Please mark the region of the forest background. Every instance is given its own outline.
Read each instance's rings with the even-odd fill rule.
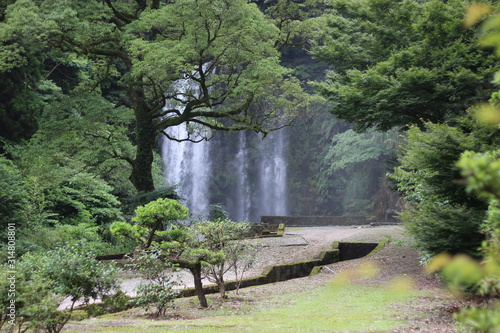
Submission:
[[[480,6],[464,0],[407,0],[255,1],[229,0],[123,1],[7,0],[0,3],[0,178],[1,262],[18,262],[23,316],[34,322],[41,309],[51,309],[44,318],[61,316],[53,295],[90,298],[114,288],[113,270],[89,262],[95,255],[130,252],[139,244],[115,237],[108,228],[112,223],[133,221],[137,206],[154,207],[158,198],[179,198],[175,187],[165,186],[158,144],[161,134],[169,137],[168,128],[187,124],[186,140],[198,141],[248,130],[265,136],[284,127],[289,131],[288,198],[293,215],[367,215],[382,222],[397,215],[411,232],[426,260],[440,253],[464,253],[483,260],[481,265],[445,258],[444,272],[470,291],[493,297],[500,293],[498,253],[500,248],[499,203],[498,67],[500,37],[498,15],[482,21],[496,9],[498,1],[485,1]],[[233,177],[223,168],[211,175],[224,187],[210,189],[214,198],[224,198]],[[175,90],[179,79],[188,79],[195,83],[191,90]],[[488,310],[485,323],[490,325],[499,314]],[[58,268],[68,264],[68,279]],[[4,275],[2,289],[11,288]],[[9,299],[2,293],[2,304],[11,304]],[[53,307],[39,307],[39,302],[47,302]],[[165,221],[155,219],[155,229]]]
[[[69,241],[88,240],[98,252],[122,252],[134,246],[118,241],[108,230],[112,222],[129,220],[136,207],[160,197],[176,197],[175,189],[164,185],[157,141],[166,128],[188,122],[192,132],[207,138],[246,129],[265,134],[287,123],[297,125],[289,127],[288,192],[293,215],[368,215],[382,221],[407,207],[406,220],[417,221],[457,221],[440,224],[444,235],[474,231],[466,248],[474,252],[485,237],[481,227],[489,203],[466,190],[456,163],[464,150],[488,151],[498,143],[496,128],[480,127],[470,111],[477,103],[488,101],[497,89],[493,81],[499,63],[491,48],[480,48],[481,28],[464,29],[464,14],[470,3],[466,1],[258,1],[249,3],[242,1],[78,1],[2,1],[1,14],[2,45],[0,62],[2,93],[0,112],[2,193],[0,197],[2,226],[16,222],[19,253],[52,249]],[[204,95],[179,97],[170,89],[175,81],[188,75],[197,82]],[[166,98],[177,101],[185,111],[163,109]],[[208,61],[223,68],[211,73],[202,66]],[[227,188],[213,189],[213,197],[221,197]],[[230,179],[229,174],[212,174],[214,178]],[[416,233],[428,236],[421,227]]]

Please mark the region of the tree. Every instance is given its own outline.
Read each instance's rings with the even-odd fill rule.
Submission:
[[[110,228],[112,233],[127,237],[137,241],[140,245],[141,249],[148,249],[154,241],[158,241],[157,236],[164,236],[165,230],[178,222],[178,220],[186,220],[190,211],[174,199],[160,198],[145,205],[137,207],[135,211],[135,215],[131,221],[137,223],[133,225],[125,222],[116,222],[112,224]]]
[[[400,166],[395,169],[392,177],[396,180],[398,189],[409,204],[411,208],[402,215],[403,221],[407,222],[410,230],[416,239],[420,248],[429,254],[434,255],[444,251],[451,253],[469,253],[475,256],[480,254],[478,250],[484,237],[481,227],[487,208],[486,202],[475,194],[466,192],[461,180],[460,170],[456,164],[460,158],[461,154],[468,150],[485,151],[498,145],[498,130],[493,128],[485,128],[479,125],[471,115],[461,119],[460,126],[455,127],[447,125],[427,123],[424,130],[414,126],[407,133],[406,141],[400,146],[399,159]]]
[[[188,226],[177,221],[181,219],[186,219],[189,210],[173,199],[159,199],[144,206],[137,207],[135,216],[132,221],[138,223],[134,225],[123,222],[112,223],[111,230],[114,234],[137,240],[141,245],[141,249],[156,252],[160,251],[163,260],[178,267],[189,270],[193,277],[196,294],[202,307],[208,306],[202,284],[204,266],[212,272],[211,276],[215,278],[223,296],[225,295],[224,274],[233,267],[237,256],[235,251],[231,254],[227,249],[231,248],[231,242],[242,237],[244,233],[248,228],[248,224],[222,220],[208,221]]]
[[[90,241],[95,241],[99,249],[108,249],[102,236],[112,222],[124,220],[120,207],[119,198],[130,196],[135,191],[125,178],[131,169],[121,155],[131,154],[132,146],[126,135],[127,127],[132,117],[131,111],[124,107],[116,107],[97,93],[89,93],[79,90],[66,95],[56,88],[50,99],[45,101],[42,115],[38,119],[40,123],[36,132],[29,140],[17,143],[11,142],[2,146],[10,160],[1,159],[2,168],[12,165],[16,167],[5,175],[6,189],[17,183],[19,192],[7,193],[10,211],[2,221],[8,222],[7,215],[16,217],[19,254],[29,251],[47,250],[82,237]],[[21,201],[15,202],[15,198],[20,201],[21,195],[25,195]]]
[[[207,221],[200,223],[195,226],[196,230],[203,238],[203,246],[207,249],[215,253],[223,254],[217,262],[212,262],[209,266],[205,268],[205,275],[208,280],[218,285],[221,298],[226,298],[225,281],[225,277],[226,273],[234,269],[243,255],[247,247],[240,241],[248,234],[249,228],[249,224],[242,222],[237,223],[227,219],[218,219]]]
[[[166,268],[170,268],[171,264],[162,259],[162,252],[158,249],[148,250],[142,250],[140,254],[132,259],[132,263],[128,267],[135,272],[139,272],[143,279],[147,279],[147,282],[139,284],[136,288],[138,296],[135,300],[135,304],[145,307],[147,312],[152,307],[156,308],[155,317],[164,316],[167,308],[178,295],[178,291],[174,290],[175,286],[180,284],[173,280],[173,273],[167,271]]]
[[[231,130],[249,129],[265,133],[284,125],[273,121],[280,117],[279,109],[291,113],[304,106],[305,98],[297,81],[291,77],[289,71],[279,65],[279,55],[274,46],[278,31],[254,5],[242,0],[207,0],[201,1],[181,0],[164,3],[159,1],[106,1],[102,2],[92,1],[70,2],[56,0],[40,3],[24,0],[8,6],[6,23],[14,25],[15,31],[27,40],[34,39],[62,52],[62,58],[74,55],[91,61],[94,66],[89,86],[98,86],[103,73],[115,76],[126,89],[126,103],[134,110],[136,154],[134,158],[126,158],[132,167],[131,181],[139,192],[154,190],[151,168],[156,137],[161,132],[170,139],[199,141],[211,137],[210,130]],[[187,137],[172,137],[165,129],[183,124],[189,124]],[[188,88],[173,83],[183,78],[190,80]],[[30,17],[30,27],[28,36],[23,17]]]
[[[42,79],[43,71],[41,64],[43,58],[39,48],[35,45],[30,45],[27,41],[18,39],[13,28],[5,23],[5,11],[7,6],[16,1],[2,1],[0,8],[0,30],[2,31],[0,51],[0,88],[2,92],[0,99],[0,152],[4,153],[3,146],[6,140],[16,142],[20,140],[29,138],[37,128],[37,118],[40,114],[43,104],[44,89],[35,90]]]
[[[483,258],[481,264],[462,256],[452,258],[442,255],[436,258],[430,264],[430,270],[439,270],[452,287],[467,287],[485,296],[498,296],[500,292],[500,184],[500,152],[495,146],[485,152],[473,151],[464,152],[457,164],[466,180],[467,190],[475,193],[486,200],[489,204],[487,217],[482,227],[488,239],[482,244]],[[459,322],[472,332],[497,332],[500,328],[500,303],[496,301],[479,308],[475,307],[464,309],[456,316]],[[499,93],[495,92],[492,96],[489,104],[481,105],[476,115],[479,121],[486,127],[498,129],[500,124]],[[499,56],[500,42],[498,35],[500,28],[498,11],[485,20],[482,26],[485,35],[481,44],[494,47],[496,55]],[[469,7],[465,22],[468,27],[476,24],[485,16],[493,12],[493,8],[482,4],[474,4]]]
[[[162,250],[166,255],[165,259],[181,267],[190,270],[193,276],[197,295],[202,307],[208,306],[202,285],[202,261],[210,261],[213,254],[203,249],[198,249],[200,242],[189,231],[187,226],[176,223],[178,219],[186,219],[188,216],[188,209],[175,200],[171,199],[158,199],[143,206],[139,206],[136,210],[136,214],[132,221],[137,223],[134,225],[124,222],[116,222],[111,225],[110,229],[112,233],[135,240],[140,243],[140,249],[147,249],[151,247]]]
[[[363,133],[357,133],[350,129],[344,132],[336,134],[332,139],[330,146],[322,161],[324,169],[317,177],[319,183],[336,187],[336,192],[342,201],[343,214],[358,215],[367,213],[368,207],[378,189],[380,188],[381,180],[385,173],[384,163],[394,152],[394,147],[396,140],[396,131],[382,133],[370,130]]]
[[[16,166],[10,161],[2,156],[0,156],[0,186],[2,187],[2,191],[0,195],[0,218],[2,222],[2,227],[5,229],[8,223],[16,223],[20,221],[19,211],[25,203],[27,198],[27,194],[24,187],[23,187],[21,174]]]
[[[489,52],[477,48],[478,38],[477,30],[463,30],[463,14],[467,5],[467,1],[457,0],[443,2],[438,0],[422,1],[378,0],[342,1],[333,2],[334,11],[329,17],[321,39],[322,44],[316,47],[313,52],[317,59],[327,62],[332,68],[325,83],[318,84],[318,91],[331,102],[331,112],[341,119],[353,123],[356,130],[363,131],[372,127],[384,131],[413,124],[421,125],[428,121],[435,123],[450,122],[463,114],[466,109],[479,101],[488,100],[495,87],[490,82],[498,62]]]

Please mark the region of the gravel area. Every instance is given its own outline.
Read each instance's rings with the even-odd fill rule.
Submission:
[[[260,275],[267,266],[284,264],[313,259],[323,251],[331,249],[333,242],[338,241],[371,242],[378,242],[390,239],[404,239],[404,229],[396,225],[391,226],[380,226],[374,227],[368,226],[328,227],[286,228],[283,237],[276,237],[262,238],[249,240],[257,249],[252,267],[244,274],[244,277],[251,277]],[[126,273],[120,281],[121,290],[130,296],[136,296],[135,289],[139,283],[144,282],[141,278]],[[192,275],[186,269],[176,273],[176,279],[179,284],[179,288],[185,288],[194,286]],[[229,272],[225,278],[227,282],[235,278],[234,274]],[[66,301],[61,304],[60,309],[68,307],[70,302]],[[204,285],[211,284],[211,282],[204,280]]]
[[[330,265],[315,276],[241,289],[237,295],[232,294],[230,298],[219,305],[217,295],[210,295],[212,306],[208,309],[203,309],[196,306],[196,301],[192,302],[187,298],[180,306],[170,310],[166,317],[170,320],[199,318],[219,315],[220,308],[230,309],[236,313],[248,311],[243,309],[249,303],[266,307],[276,307],[285,305],[284,301],[279,298],[268,296],[297,292],[307,292],[320,288],[340,274],[350,274],[362,265],[370,264],[378,268],[378,274],[367,279],[351,279],[351,283],[382,285],[387,285],[402,277],[411,282],[413,290],[421,290],[420,296],[411,298],[411,302],[399,306],[401,316],[409,324],[403,328],[395,329],[392,333],[432,332],[447,333],[456,332],[454,319],[451,314],[466,304],[466,301],[452,298],[436,277],[427,275],[420,264],[420,253],[410,246],[411,242],[401,226],[381,226],[377,227],[329,227],[307,228],[286,228],[284,237],[253,240],[258,246],[254,268],[246,276],[261,273],[263,268],[272,264],[282,264],[303,260],[312,259],[324,250],[330,249],[333,241],[374,242],[388,241],[387,245],[373,255],[356,260],[349,260]],[[138,310],[118,319],[113,317],[110,322],[93,324],[91,320],[85,327],[126,324],[135,318],[141,318],[145,314]],[[125,279],[124,284],[132,287],[137,283],[138,279]],[[186,275],[186,283],[188,285],[191,277]],[[82,326],[75,326],[77,330],[81,330]],[[67,327],[71,331],[72,324]]]
[[[249,240],[249,243],[257,247],[257,251],[255,257],[252,267],[243,275],[247,277],[259,276],[267,266],[274,265],[284,264],[313,259],[323,251],[331,249],[333,242],[338,241],[371,242],[380,242],[389,239],[405,239],[403,227],[395,226],[384,226],[372,227],[368,226],[338,227],[319,227],[297,228],[286,228],[285,233],[283,237],[272,237]],[[121,282],[121,289],[131,296],[135,295],[134,289],[141,280],[137,278],[132,278],[128,277]],[[176,279],[180,284],[180,288],[190,287],[194,286],[190,272],[186,270],[176,273]],[[228,281],[235,278],[234,274],[228,273],[225,280]],[[204,285],[212,283],[205,280],[203,280]]]

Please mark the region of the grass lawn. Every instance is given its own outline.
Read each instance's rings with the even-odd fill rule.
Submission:
[[[77,331],[98,332],[231,332],[239,331],[244,332],[386,332],[407,325],[402,310],[418,292],[410,291],[408,281],[400,279],[386,285],[349,284],[345,281],[370,273],[349,272],[349,275],[341,274],[333,281],[312,290],[296,290],[278,296],[274,293],[265,300],[257,300],[250,294],[246,296],[231,296],[239,299],[240,303],[237,308],[230,306],[231,299],[218,303],[213,296],[212,306],[202,318],[183,320],[178,317],[160,320],[156,320],[140,315],[134,310],[71,323],[65,332]],[[194,300],[184,300],[179,305],[178,312],[189,311],[186,307],[193,306]]]

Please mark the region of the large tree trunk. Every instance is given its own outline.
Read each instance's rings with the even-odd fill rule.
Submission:
[[[150,114],[150,111],[146,103],[143,86],[135,85],[128,88],[128,95],[131,100],[133,109],[135,114],[136,124],[136,156],[132,163],[132,172],[129,179],[136,188],[138,192],[149,192],[154,190],[154,185],[152,173],[153,155],[153,151],[157,132]]]

